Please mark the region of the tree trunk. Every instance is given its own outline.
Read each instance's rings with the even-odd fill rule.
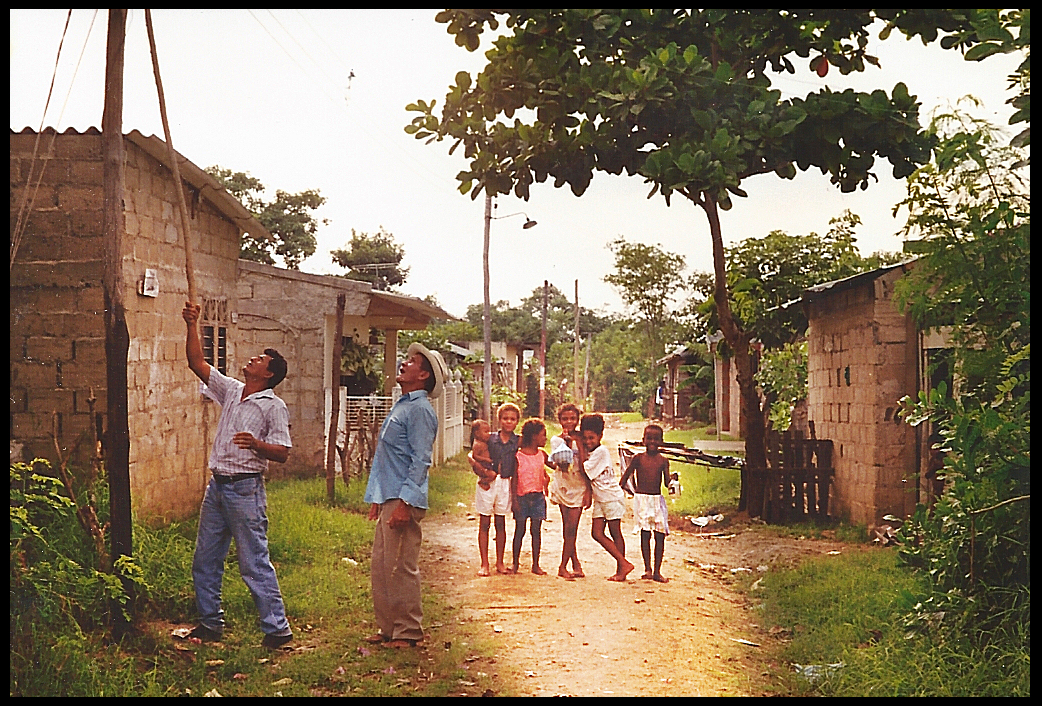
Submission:
[[[715,200],[705,192],[698,203],[706,213],[710,225],[714,259],[715,287],[714,295],[721,331],[732,350],[741,397],[741,414],[746,421],[745,436],[746,457],[742,472],[739,511],[747,511],[750,517],[757,517],[762,513],[766,478],[766,458],[764,416],[756,386],[750,349],[751,334],[740,329],[731,312],[726,286],[726,267],[718,212]]]

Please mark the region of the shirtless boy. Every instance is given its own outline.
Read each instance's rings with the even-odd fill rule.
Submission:
[[[625,486],[628,479],[635,474],[636,478],[636,490],[633,510],[635,519],[641,531],[641,548],[646,572],[640,577],[667,584],[668,580],[660,574],[664,551],[664,539],[669,533],[666,501],[661,492],[661,487],[678,478],[669,473],[669,462],[660,452],[663,441],[663,431],[660,426],[652,424],[645,428],[643,436],[644,452],[636,455],[631,459],[619,485]],[[651,536],[653,532],[655,539],[654,570],[651,563]]]

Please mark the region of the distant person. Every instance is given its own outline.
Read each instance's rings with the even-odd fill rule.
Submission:
[[[664,405],[666,390],[664,380],[661,380],[657,387],[655,395],[655,419],[662,419],[664,409]]]
[[[621,521],[626,509],[623,491],[615,477],[610,452],[601,443],[605,422],[600,414],[585,414],[580,421],[580,428],[589,457],[582,466],[591,483],[593,504],[592,521],[592,536],[617,562],[617,572],[607,579],[611,581],[624,582],[635,566],[625,558],[625,543],[621,528]],[[605,526],[611,534],[611,540],[605,534]]]
[[[635,455],[629,462],[620,482],[621,487],[626,487],[632,476],[636,477],[633,513],[641,534],[641,549],[646,573],[640,578],[665,583],[669,582],[661,573],[665,539],[669,533],[666,501],[660,490],[663,485],[668,487],[671,480],[677,480],[676,476],[669,473],[669,461],[660,453],[663,440],[663,429],[658,425],[652,424],[645,427],[643,435],[644,452]],[[651,536],[653,532],[655,540],[654,569],[651,562]]]
[[[532,564],[531,570],[534,575],[546,575],[540,564],[541,538],[541,524],[546,518],[546,499],[550,479],[547,472],[548,458],[543,448],[548,440],[545,425],[541,419],[531,418],[524,423],[517,453],[517,466],[513,484],[514,493],[512,499],[515,528],[513,540],[513,555],[512,573],[519,573],[520,555],[527,524],[530,525]]]
[[[432,450],[438,427],[438,420],[430,401],[441,395],[448,370],[439,352],[429,350],[417,342],[409,346],[396,378],[402,394],[392,407],[380,429],[364,499],[370,505],[369,520],[377,520],[371,559],[371,585],[374,611],[379,632],[366,638],[367,642],[400,649],[418,646],[423,640],[421,590],[421,581],[418,560],[422,539],[421,522],[428,508],[428,470],[432,462]]]
[[[201,306],[186,301],[182,314],[187,326],[186,353],[189,367],[205,385],[204,393],[222,406],[208,465],[211,475],[201,506],[192,571],[199,623],[187,636],[207,642],[221,641],[225,626],[221,595],[224,567],[231,540],[235,539],[240,575],[248,587],[259,614],[264,647],[275,650],[293,639],[275,570],[270,560],[267,536],[266,495],[263,476],[270,461],[285,463],[291,446],[288,408],[274,393],[274,388],[286,377],[287,361],[274,349],[266,349],[262,355],[252,357],[241,369],[245,383],[223,375],[205,361],[198,330]]]
[[[564,404],[558,411],[557,417],[563,431],[550,439],[551,463],[556,469],[551,485],[550,500],[560,508],[563,528],[563,549],[558,575],[567,579],[585,577],[577,554],[576,543],[579,524],[583,510],[592,505],[592,490],[589,479],[582,470],[582,464],[587,458],[581,435],[577,429],[582,412],[575,404]],[[570,561],[572,570],[566,569]]]
[[[504,563],[506,540],[506,515],[512,512],[512,480],[515,474],[517,463],[516,454],[519,447],[519,436],[514,432],[520,420],[520,411],[516,404],[507,402],[500,405],[497,411],[498,431],[491,436],[488,442],[489,452],[497,475],[488,494],[484,496],[479,508],[479,550],[482,557],[487,556],[490,524],[495,523],[496,571],[500,574],[510,574]],[[482,565],[487,565],[487,559]]]

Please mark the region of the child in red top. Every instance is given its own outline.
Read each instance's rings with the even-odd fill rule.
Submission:
[[[513,574],[519,570],[521,548],[528,518],[531,522],[532,573],[539,575],[547,574],[539,565],[541,542],[541,522],[546,519],[546,497],[549,488],[548,459],[543,447],[547,440],[546,428],[542,420],[535,418],[526,421],[523,426],[517,456],[517,470],[514,477],[513,511],[515,520],[515,531],[513,541]]]

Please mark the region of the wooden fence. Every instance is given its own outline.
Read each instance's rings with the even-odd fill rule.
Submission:
[[[802,433],[797,431],[769,432],[767,439],[767,482],[764,498],[763,519],[770,523],[796,522],[808,518],[820,519],[827,516],[830,490],[834,474],[833,457],[833,444],[832,440],[804,439]]]
[[[346,465],[349,476],[363,477],[368,473],[375,451],[378,434],[384,419],[400,395],[400,390],[395,386],[392,396],[348,396],[345,389],[341,388],[340,418],[338,422],[337,449],[335,460],[336,474],[341,476]],[[431,402],[438,419],[438,431],[432,452],[432,465],[438,465],[458,454],[463,448],[465,424],[463,419],[464,399],[464,386],[458,373],[453,372],[443,385],[443,394]]]

